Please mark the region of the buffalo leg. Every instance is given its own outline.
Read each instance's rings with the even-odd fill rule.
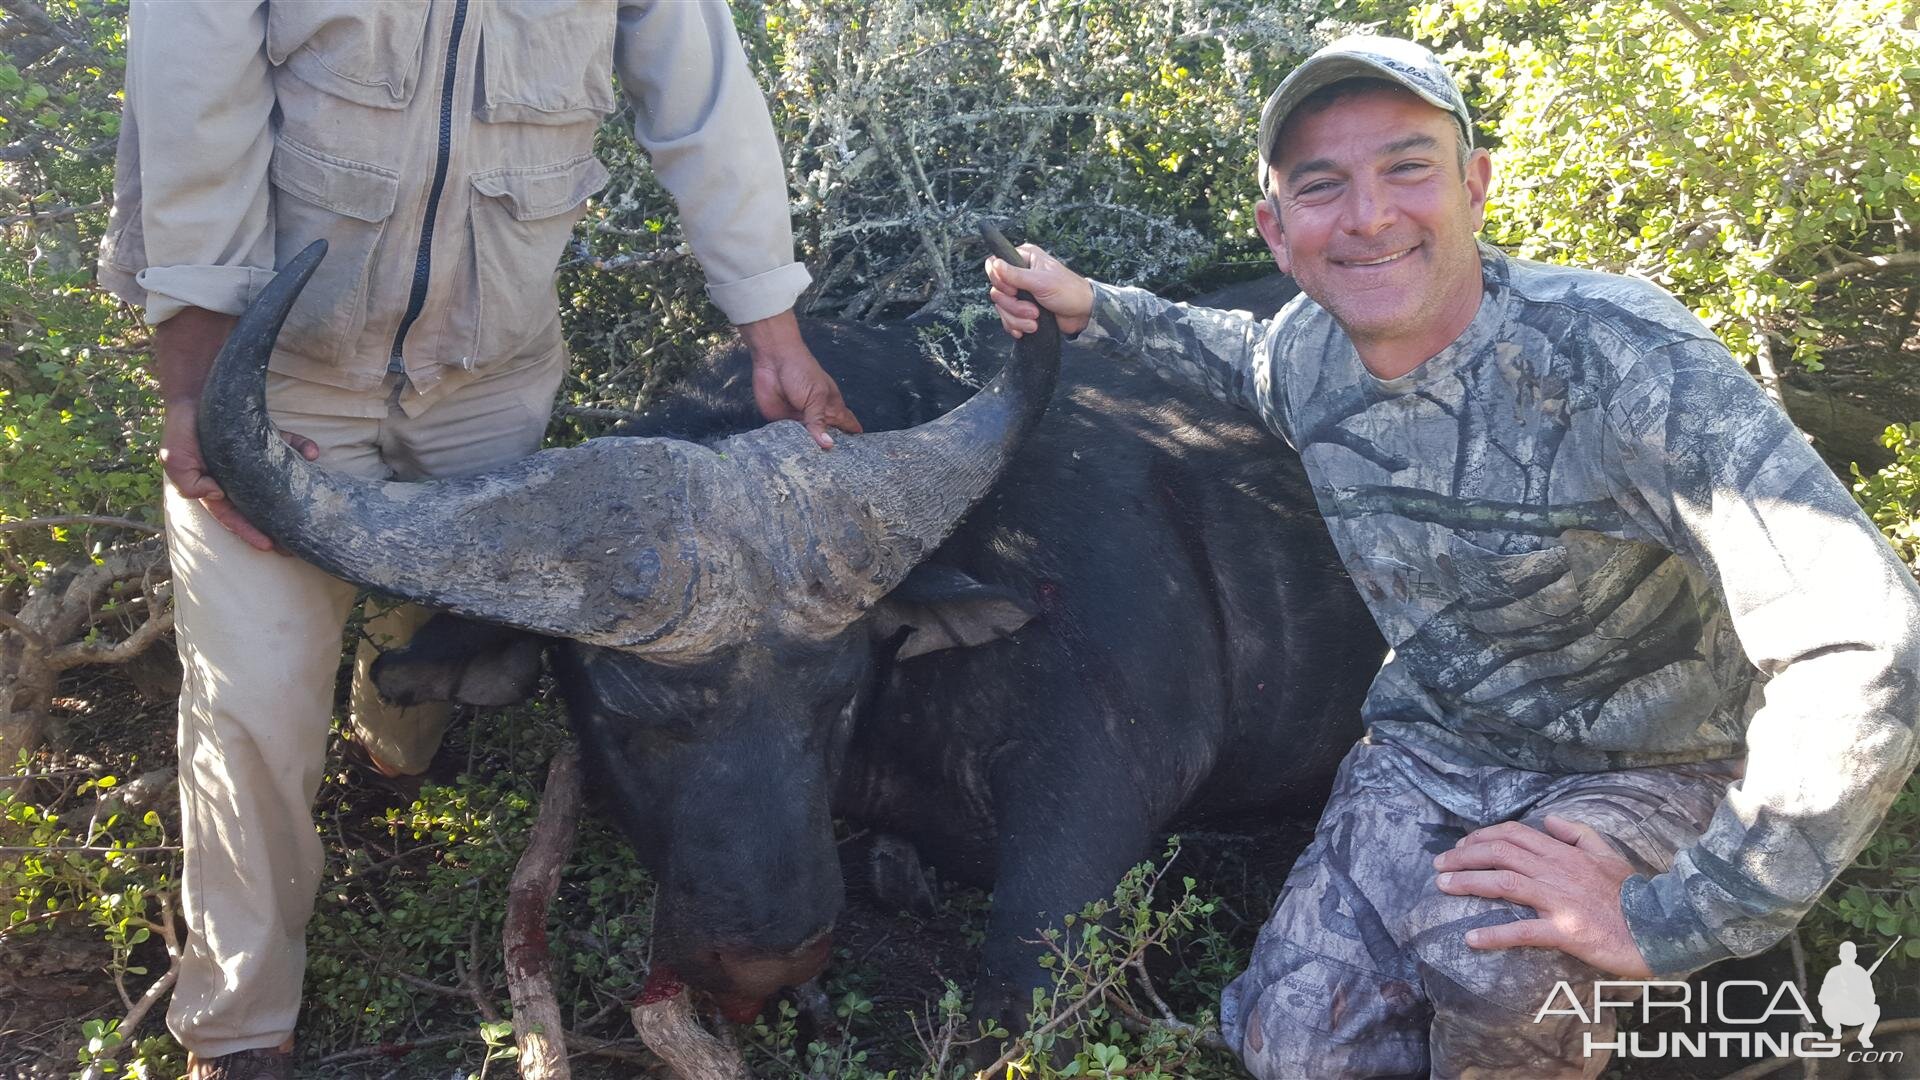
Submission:
[[[1109,897],[1124,873],[1146,856],[1152,833],[1143,808],[1127,801],[1130,785],[1074,784],[1074,778],[1127,776],[1125,769],[1097,769],[1082,760],[1067,769],[1029,769],[1012,783],[1000,784],[996,879],[982,972],[976,987],[973,1014],[976,1022],[994,1018],[1013,1033],[1025,1028],[1036,988],[1052,993],[1053,972],[1037,962],[1049,950],[1037,943],[1046,929],[1062,929],[1064,916],[1079,913],[1088,903]]]

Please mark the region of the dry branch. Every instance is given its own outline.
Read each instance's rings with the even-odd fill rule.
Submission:
[[[0,217],[0,229],[28,221],[52,221],[68,219],[82,214],[107,209],[108,205],[103,199],[89,204],[56,207]]]
[[[61,527],[80,525],[93,525],[126,528],[141,531],[150,534],[158,534],[163,530],[159,526],[129,518],[103,515],[76,514],[47,516],[0,522],[0,533],[32,528]]]
[[[752,1076],[736,1048],[717,1038],[702,1026],[686,990],[675,982],[668,981],[663,985],[656,980],[649,987],[660,985],[663,992],[644,994],[631,1011],[632,1022],[647,1046],[668,1065],[672,1075],[680,1080],[752,1080]]]
[[[123,1047],[132,1046],[131,1036],[156,1004],[160,1002],[172,988],[177,980],[181,951],[173,920],[171,893],[162,892],[158,894],[161,905],[160,922],[151,924],[163,941],[169,961],[168,970],[152,983],[137,1001],[132,1002],[115,1030],[124,1038]],[[111,1057],[94,1061],[81,1075],[81,1080],[99,1080],[110,1072],[109,1066],[118,1066]],[[124,1002],[127,996],[122,985],[121,995]],[[120,976],[115,974],[116,986],[120,985]]]
[[[570,745],[554,756],[535,823],[510,885],[503,931],[505,965],[514,1012],[513,1018],[520,1074],[530,1080],[561,1080],[570,1077],[562,1016],[552,988],[546,924],[548,908],[557,891],[559,876],[573,848],[581,799],[578,750]]]
[[[97,560],[83,556],[54,571],[31,590],[16,613],[0,612],[0,760],[14,761],[21,752],[36,750],[45,738],[48,710],[60,673],[85,664],[126,662],[146,649],[172,627],[172,611],[165,602],[167,551],[160,537],[108,548]],[[146,611],[139,625],[118,642],[89,642],[84,640],[113,591],[124,582],[139,582],[147,598]],[[37,519],[33,523],[80,522],[152,529],[137,521],[89,516]],[[0,529],[28,524],[15,521]]]

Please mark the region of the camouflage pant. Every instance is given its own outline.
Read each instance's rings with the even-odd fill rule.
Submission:
[[[1398,1076],[1598,1076],[1607,1054],[1584,1055],[1583,1033],[1611,1040],[1612,1023],[1585,1025],[1563,1016],[1532,1022],[1556,982],[1566,979],[1580,994],[1601,972],[1558,951],[1532,948],[1477,952],[1463,942],[1466,930],[1532,916],[1532,910],[1509,902],[1443,894],[1435,886],[1431,858],[1477,827],[1517,819],[1536,826],[1550,813],[1585,823],[1606,834],[1641,873],[1657,873],[1700,834],[1739,766],[1728,762],[1564,776],[1488,766],[1442,765],[1421,759],[1396,743],[1361,742],[1343,762],[1313,842],[1298,860],[1256,944],[1249,970],[1228,986],[1221,1011],[1225,1038],[1260,1080]]]

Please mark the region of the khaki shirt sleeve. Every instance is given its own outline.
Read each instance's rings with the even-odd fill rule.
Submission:
[[[270,119],[275,99],[265,49],[265,4],[226,0],[135,0],[130,12],[125,99],[116,172],[113,216],[101,254],[100,281],[114,294],[145,309],[146,322],[157,325],[189,305],[234,315],[273,277],[274,241],[268,170],[274,145]]]
[[[753,80],[726,4],[717,0],[629,0],[620,6],[614,60],[623,90],[635,104],[635,137],[649,154],[657,176],[676,201],[688,241],[704,269],[712,301],[737,325],[788,311],[812,278],[795,259],[784,170],[765,99]]]

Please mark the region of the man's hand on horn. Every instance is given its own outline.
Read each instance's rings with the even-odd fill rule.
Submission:
[[[802,338],[794,315],[791,310],[772,317],[739,325],[738,329],[751,354],[755,402],[768,422],[790,419],[802,422],[821,449],[832,449],[833,442],[829,427],[851,434],[862,433],[862,425],[845,403],[838,385],[823,369]]]
[[[216,355],[236,322],[236,317],[190,306],[154,328],[152,352],[164,407],[159,457],[168,481],[186,498],[199,501],[214,519],[250,546],[262,552],[275,551],[287,554],[239,512],[206,469],[198,434],[198,401]],[[282,431],[280,436],[309,462],[317,459],[321,451],[313,441],[295,433]]]
[[[1030,268],[1020,269],[994,256],[986,259],[985,268],[991,287],[991,298],[1007,331],[1016,338],[1038,330],[1039,306],[1055,314],[1062,334],[1079,334],[1089,323],[1094,293],[1089,282],[1035,244],[1023,244],[1017,249],[1029,259]],[[1029,292],[1039,304],[1020,299],[1017,294],[1021,289]]]

